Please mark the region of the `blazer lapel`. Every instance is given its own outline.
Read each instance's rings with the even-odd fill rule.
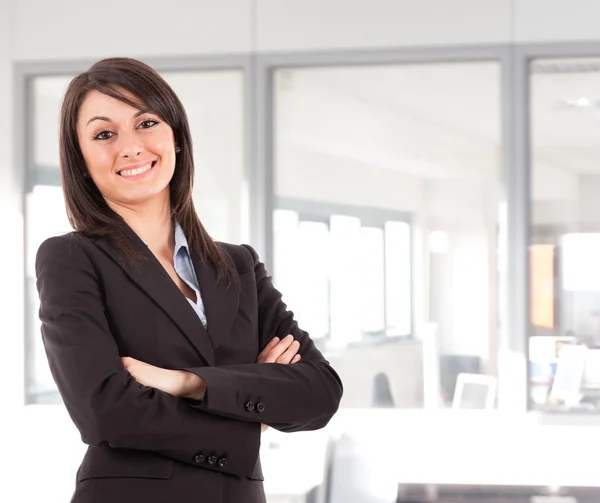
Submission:
[[[225,280],[217,282],[216,270],[210,262],[205,261],[193,250],[191,256],[198,281],[207,320],[207,331],[215,351],[225,341],[236,318],[239,303],[240,287],[233,282],[228,288]],[[223,250],[226,258],[235,271],[233,261],[227,252]]]
[[[101,238],[97,240],[97,245],[104,250],[145,293],[159,306],[182,331],[208,365],[214,366],[215,362],[214,349],[203,325],[186,298],[154,255],[132,229],[127,226],[127,232],[134,247],[145,259],[141,267],[135,268],[125,263],[107,239]],[[213,307],[206,315],[210,329],[211,319],[216,320],[219,316],[219,309]],[[219,332],[219,324],[215,321],[217,335]],[[201,284],[201,292],[204,301],[204,297]],[[207,303],[212,306],[212,300]],[[204,281],[209,282],[208,278]]]

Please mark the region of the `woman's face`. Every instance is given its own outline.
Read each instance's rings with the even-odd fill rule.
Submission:
[[[131,207],[157,197],[169,197],[169,184],[173,176],[175,165],[175,147],[173,129],[157,115],[131,106],[94,90],[88,93],[81,106],[77,123],[78,139],[90,176],[107,202],[113,209],[117,206]]]

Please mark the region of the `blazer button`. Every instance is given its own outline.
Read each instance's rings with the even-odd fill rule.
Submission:
[[[210,455],[207,459],[208,464],[213,465],[217,463],[217,457],[214,455]]]
[[[226,458],[225,457],[221,457],[218,461],[218,465],[221,467],[225,467],[226,466],[228,462]]]
[[[253,411],[255,407],[255,406],[254,402],[250,401],[247,401],[245,404],[245,409],[249,412]]]
[[[199,464],[203,462],[205,458],[205,457],[202,452],[198,453],[194,456],[194,461]]]
[[[264,403],[260,402],[256,404],[256,410],[258,413],[262,413],[265,409],[266,408]]]

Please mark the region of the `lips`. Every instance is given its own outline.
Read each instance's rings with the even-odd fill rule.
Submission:
[[[120,176],[129,177],[135,176],[143,173],[154,167],[157,161],[155,159],[154,161],[150,161],[139,163],[135,165],[127,167],[122,169],[117,172]]]

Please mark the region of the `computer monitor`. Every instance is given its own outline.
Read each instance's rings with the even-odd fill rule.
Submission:
[[[455,409],[493,409],[495,404],[497,381],[496,377],[487,375],[462,373],[458,375],[452,406]]]

